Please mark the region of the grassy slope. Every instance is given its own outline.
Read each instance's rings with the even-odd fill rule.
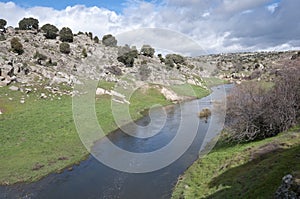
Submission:
[[[50,99],[38,99],[41,92],[48,93],[41,88],[37,93],[30,93],[28,98],[25,96],[25,104],[20,104],[20,98],[25,95],[19,92],[11,91],[6,87],[0,88],[0,109],[5,112],[0,117],[0,184],[10,184],[18,182],[28,182],[37,180],[46,175],[52,172],[58,172],[62,169],[72,165],[81,161],[89,154],[82,144],[76,131],[72,115],[72,98],[67,96],[62,97],[59,101],[57,96],[52,102]],[[132,118],[137,119],[142,116],[140,112],[150,107],[154,104],[166,105],[171,103],[160,94],[158,90],[152,88],[146,91],[136,91],[132,98],[130,108]],[[111,100],[110,96],[102,96],[96,99],[96,109],[99,122],[106,134],[118,128],[115,124],[111,111]],[[106,82],[100,82],[100,86],[107,89],[112,88],[115,84]],[[201,88],[196,88],[197,96],[205,91]]]
[[[300,128],[298,127],[286,132],[282,133],[275,137],[264,140],[251,143],[230,146],[219,142],[211,152],[203,158],[196,161],[185,173],[179,181],[174,190],[173,194],[173,198],[224,198],[273,198],[275,192],[281,183],[281,178],[286,174],[291,173],[300,179]],[[273,147],[277,150],[266,150]]]

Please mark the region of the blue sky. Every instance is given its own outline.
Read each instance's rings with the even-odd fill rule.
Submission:
[[[70,1],[62,0],[58,1],[44,0],[0,0],[0,18],[4,18],[8,21],[8,25],[16,27],[21,19],[25,17],[34,17],[38,19],[41,25],[48,23],[54,24],[59,28],[66,26],[70,27],[74,32],[83,31],[89,31],[99,36],[109,33],[116,34],[141,28],[161,28],[175,31],[188,36],[195,40],[204,48],[211,53],[245,51],[268,50],[279,50],[300,49],[300,14],[299,10],[300,6],[300,0],[143,0],[94,0],[86,1],[74,0]],[[37,9],[36,6],[42,6]]]
[[[12,0],[12,1],[21,6],[24,7],[28,8],[29,7],[38,6],[51,7],[59,10],[64,9],[68,6],[73,6],[79,4],[89,6],[87,7],[94,6],[102,7],[106,8],[119,12],[122,10],[123,4],[126,2],[123,0],[90,0],[86,1],[78,0],[58,0],[60,1],[54,0],[29,0],[31,1],[25,0]],[[4,2],[9,2],[10,0],[4,0],[6,1],[1,1]]]
[[[36,6],[51,7],[55,9],[60,10],[64,9],[68,6],[80,5],[84,5],[88,7],[96,6],[99,7],[106,8],[110,10],[112,10],[118,13],[121,13],[123,9],[126,5],[127,0],[90,0],[86,1],[78,0],[58,0],[60,1],[54,0],[6,0],[2,1],[2,0],[0,2],[9,2],[11,1],[22,7],[27,8]],[[143,0],[146,2],[150,2],[152,0]]]

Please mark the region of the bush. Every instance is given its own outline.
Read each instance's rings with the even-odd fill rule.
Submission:
[[[158,54],[158,58],[159,58],[162,64],[163,62],[164,64],[165,60],[162,56],[162,54]]]
[[[87,53],[86,48],[83,48],[82,53],[83,58],[84,57],[87,57]]]
[[[129,67],[133,67],[134,63],[134,58],[137,58],[138,54],[138,51],[135,49],[129,49],[131,48],[127,45],[126,45],[123,47],[119,48],[118,53],[117,61],[118,59],[118,61],[123,63],[125,66]]]
[[[62,42],[59,47],[60,48],[60,52],[64,53],[65,54],[69,54],[71,52],[70,45],[66,42]]]
[[[23,47],[23,46],[20,42],[18,38],[14,37],[11,39],[11,45],[12,51],[19,54],[19,55],[23,53],[24,52]]]
[[[73,34],[71,29],[67,27],[63,27],[60,31],[59,33],[60,39],[62,42],[73,42]]]
[[[94,38],[94,42],[97,43],[99,43],[99,39],[96,35]]]
[[[3,19],[0,19],[0,29],[5,29],[5,27],[7,23],[7,21]]]
[[[231,135],[230,139],[239,142],[244,142],[261,139],[274,136],[281,132],[290,128],[299,122],[300,114],[300,66],[286,69],[281,71],[281,74],[275,82],[275,85],[271,88],[267,89],[255,82],[244,83],[244,84],[237,86],[232,90],[227,100],[226,123],[231,131]]]
[[[166,54],[165,63],[166,65],[173,68],[175,65],[175,64],[179,66],[177,67],[178,69],[180,64],[184,64],[185,62],[185,58],[182,56],[178,54],[168,54],[167,56]]]
[[[0,41],[5,41],[6,39],[5,35],[1,33],[0,34]]]
[[[141,49],[141,52],[140,53],[145,56],[151,57],[152,58],[155,52],[155,49],[153,48],[149,45],[143,45]]]
[[[117,46],[117,41],[115,37],[110,34],[106,35],[104,35],[102,39],[102,44],[106,46],[110,46],[113,47]]]
[[[88,35],[91,40],[93,40],[93,33],[91,32],[89,32]]]
[[[205,108],[200,111],[202,112],[199,112],[199,115],[200,119],[205,119],[206,123],[208,119],[211,115],[211,113],[210,109],[206,108]]]
[[[45,32],[44,36],[48,39],[56,39],[57,35],[58,35],[57,32],[59,31],[57,27],[53,25],[49,24],[46,24],[42,26],[41,29],[44,33]]]
[[[31,17],[29,18],[24,18],[20,21],[19,22],[19,29],[22,30],[31,30],[33,29],[38,30],[39,26],[39,21],[36,19]]]

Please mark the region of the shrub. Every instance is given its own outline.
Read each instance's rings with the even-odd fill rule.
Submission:
[[[7,23],[7,21],[3,19],[0,19],[0,29],[5,29],[5,27]]]
[[[39,21],[36,19],[31,17],[29,18],[24,18],[20,21],[19,22],[19,29],[22,30],[31,30],[33,29],[38,30],[39,26]]]
[[[6,39],[5,35],[1,33],[0,34],[0,41],[5,41]]]
[[[172,67],[172,68],[176,65],[174,64],[178,65],[186,63],[185,62],[185,58],[182,56],[178,54],[168,54],[167,56],[166,54],[165,63],[166,65]]]
[[[159,58],[162,64],[163,62],[164,64],[165,60],[162,56],[162,54],[158,54],[158,58]]]
[[[46,24],[42,26],[41,29],[44,33],[45,32],[44,36],[48,39],[54,39],[56,38],[58,34],[56,33],[59,31],[57,27],[53,25],[49,24]]]
[[[59,33],[60,39],[62,42],[73,42],[73,34],[71,29],[67,27],[63,27],[60,31]]]
[[[241,85],[235,87],[231,92],[227,100],[226,123],[231,131],[231,135],[230,139],[240,142],[245,142],[274,136],[283,131],[288,129],[299,122],[300,114],[300,67],[292,67],[281,71],[281,74],[275,82],[275,85],[271,88],[267,89],[261,85],[255,82],[244,83]]]
[[[143,45],[141,49],[141,52],[140,53],[145,56],[151,57],[152,58],[155,52],[155,49],[153,48],[149,45]]]
[[[211,115],[211,113],[210,109],[206,108],[205,108],[200,111],[202,112],[199,112],[199,115],[200,119],[205,119],[206,123],[208,119]]]
[[[86,48],[83,48],[82,53],[83,58],[84,57],[87,57],[87,53]]]
[[[102,41],[103,45],[107,46],[111,46],[112,47],[117,46],[117,41],[115,37],[110,34],[106,35],[104,35],[102,39]]]
[[[94,42],[97,43],[99,43],[99,39],[96,35],[94,38]]]
[[[91,32],[89,32],[88,35],[91,40],[93,40],[93,33]]]
[[[14,37],[11,39],[11,45],[12,51],[19,54],[19,55],[23,53],[24,52],[23,47],[23,46],[20,42],[18,38]]]
[[[138,51],[135,49],[129,49],[131,48],[127,45],[123,46],[125,47],[120,47],[118,51],[118,55],[117,59],[118,61],[123,63],[125,66],[129,67],[133,67],[134,63],[134,58],[137,58],[138,54]]]
[[[60,52],[64,53],[65,54],[69,54],[71,52],[70,45],[66,42],[62,42],[59,47],[60,48]]]

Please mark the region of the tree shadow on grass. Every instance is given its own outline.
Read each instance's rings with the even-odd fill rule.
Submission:
[[[228,198],[232,199],[241,198],[245,199],[246,198],[274,198],[274,195],[278,187],[280,186],[282,177],[290,173],[292,174],[299,173],[300,169],[300,145],[291,148],[285,149],[279,148],[268,153],[259,156],[245,164],[230,169],[226,171],[222,174],[212,179],[213,180],[209,183],[210,188],[221,188],[221,190],[207,197],[208,198],[221,198],[223,199]]]

